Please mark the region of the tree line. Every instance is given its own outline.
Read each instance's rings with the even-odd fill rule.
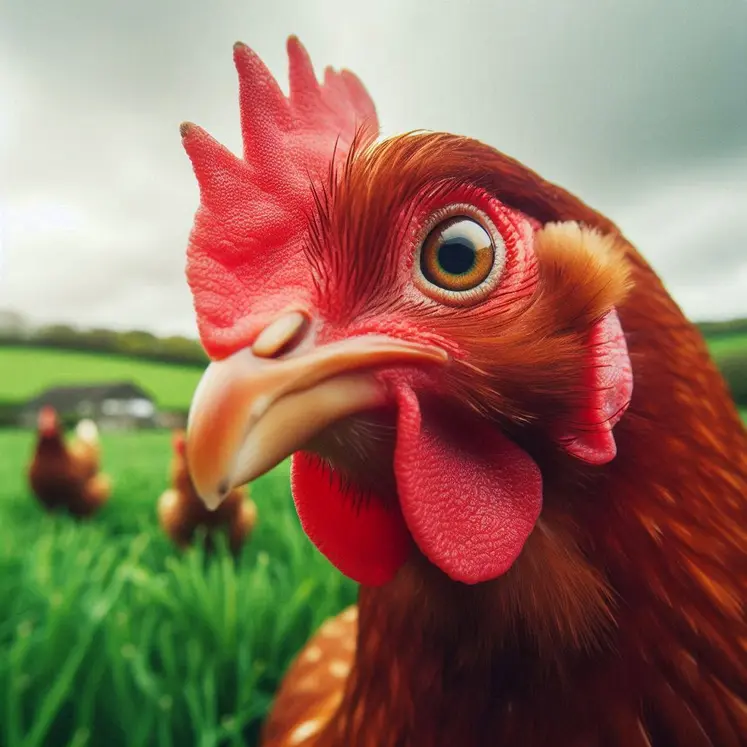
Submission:
[[[108,329],[78,329],[68,325],[56,324],[25,331],[16,331],[6,330],[0,333],[0,344],[51,348],[116,355],[176,364],[200,366],[207,366],[208,359],[200,343],[196,340],[181,336],[159,337],[147,331],[135,330],[122,332]]]
[[[725,321],[709,321],[696,323],[696,325],[707,338],[723,337],[735,334],[747,334],[747,318],[738,318]]]

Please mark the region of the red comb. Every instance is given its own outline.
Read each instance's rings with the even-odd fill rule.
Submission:
[[[345,157],[356,137],[365,146],[378,136],[378,122],[374,106],[358,77],[347,71],[325,70],[324,83],[318,84],[309,55],[293,35],[288,40],[290,95],[286,98],[268,69],[253,51],[241,43],[234,46],[234,60],[239,76],[240,112],[244,154],[241,160],[194,124],[181,125],[182,138],[200,187],[200,206],[196,215],[188,250],[187,277],[193,294],[201,340],[209,356],[220,359],[250,341],[268,316],[293,302],[304,303],[310,291],[309,268],[303,264],[302,248],[307,216],[315,206],[310,186],[325,181],[334,162]]]

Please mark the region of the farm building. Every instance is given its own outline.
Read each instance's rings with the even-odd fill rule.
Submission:
[[[88,418],[93,419],[102,430],[117,430],[155,427],[157,418],[157,409],[151,396],[139,386],[131,382],[111,382],[100,384],[56,387],[48,389],[27,402],[20,410],[20,424],[24,427],[35,427],[40,409],[44,406],[52,405],[64,420],[74,420]]]
[[[162,411],[157,412],[156,419],[156,425],[158,428],[169,429],[186,429],[188,420],[188,416],[186,411]]]

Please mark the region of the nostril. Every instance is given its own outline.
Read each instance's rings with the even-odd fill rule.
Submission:
[[[276,357],[290,350],[301,340],[308,325],[308,318],[300,312],[290,312],[276,319],[265,328],[257,337],[252,346],[252,353],[258,357],[271,358]]]

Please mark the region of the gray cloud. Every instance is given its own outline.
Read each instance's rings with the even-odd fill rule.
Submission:
[[[376,102],[385,135],[417,127],[472,135],[518,158],[610,215],[651,261],[688,314],[702,319],[747,314],[747,4],[744,0],[599,2],[592,0],[458,3],[390,0],[364,6],[338,0],[255,2],[179,0],[114,2],[41,0],[35,3],[4,3],[0,15],[0,190],[5,255],[0,282],[0,305],[17,308],[37,319],[194,333],[191,299],[184,280],[184,252],[198,193],[179,139],[176,125],[184,119],[196,120],[235,151],[239,149],[238,114],[230,45],[239,38],[253,46],[286,88],[285,37],[298,33],[319,69],[328,64],[353,69],[363,80]]]

